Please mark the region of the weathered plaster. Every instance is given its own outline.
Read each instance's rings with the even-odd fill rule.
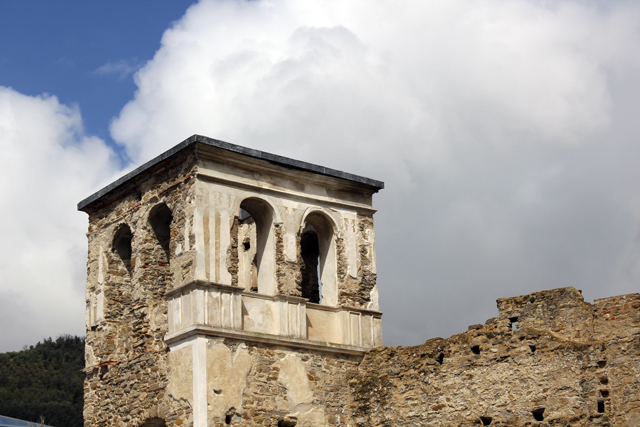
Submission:
[[[208,418],[224,418],[225,414],[232,408],[241,413],[243,408],[242,399],[246,384],[247,377],[252,367],[252,360],[245,345],[238,346],[234,352],[220,340],[209,339],[207,347],[207,386]]]

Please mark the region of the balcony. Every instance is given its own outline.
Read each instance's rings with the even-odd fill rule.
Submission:
[[[242,288],[201,281],[195,281],[167,293],[169,330],[164,340],[170,345],[180,342],[194,335],[205,335],[313,349],[332,352],[360,355],[371,348],[382,345],[381,312],[344,306],[332,307],[310,303],[304,298],[283,295],[269,296],[246,291]]]

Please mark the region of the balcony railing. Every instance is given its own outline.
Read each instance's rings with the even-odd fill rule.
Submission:
[[[168,300],[169,330],[167,338],[173,342],[198,331],[212,335],[217,335],[272,342],[285,341],[290,345],[307,343],[317,349],[324,346],[334,349],[340,346],[358,349],[363,351],[382,344],[381,312],[345,306],[333,307],[310,303],[304,298],[283,295],[271,296],[249,292],[244,292],[243,288],[201,281],[195,281],[167,293]]]

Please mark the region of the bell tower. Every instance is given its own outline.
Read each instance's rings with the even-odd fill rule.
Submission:
[[[89,250],[87,288],[87,330],[85,400],[85,422],[92,426],[216,426],[220,425],[301,426],[345,425],[350,423],[346,378],[368,349],[382,345],[381,313],[378,306],[372,196],[383,187],[383,182],[195,135],[79,203],[78,208],[89,215]]]

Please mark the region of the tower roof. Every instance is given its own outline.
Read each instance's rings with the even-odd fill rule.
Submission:
[[[363,184],[370,187],[376,192],[384,187],[384,182],[325,167],[249,148],[200,135],[192,135],[192,136],[156,157],[123,176],[117,180],[81,201],[77,205],[78,210],[82,210],[88,205],[159,163],[187,147],[193,144],[200,143],[209,146],[244,155],[250,157],[260,159],[286,167],[342,179],[356,183]]]

